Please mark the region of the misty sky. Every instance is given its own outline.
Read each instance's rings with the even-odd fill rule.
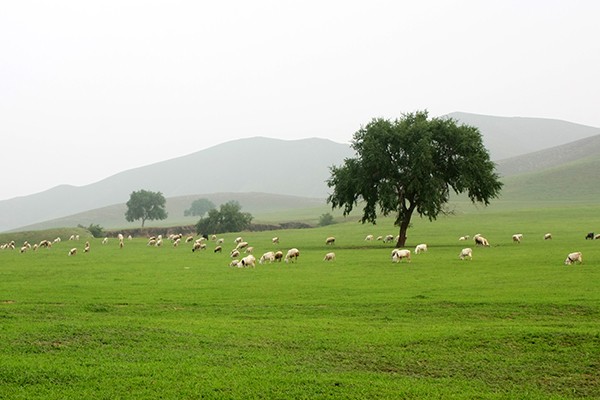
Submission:
[[[280,1],[48,1],[10,0],[2,2],[0,17],[0,143],[0,200],[39,192],[61,184],[86,185],[122,171],[194,152],[224,142],[244,137],[263,136],[286,139],[321,137],[347,144],[355,131],[374,117],[395,118],[406,112],[427,109],[433,117],[457,111],[491,115],[554,118],[600,128],[600,2],[596,1]],[[218,166],[199,165],[197,171],[180,171],[198,178],[218,176]],[[223,162],[253,162],[249,159]]]

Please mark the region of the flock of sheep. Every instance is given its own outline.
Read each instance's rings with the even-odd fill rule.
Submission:
[[[231,260],[229,267],[256,267],[257,260],[253,253],[255,248],[238,236],[234,241],[235,246],[229,253]],[[296,262],[301,252],[296,248],[291,248],[285,254],[281,251],[266,251],[258,260],[259,264],[278,262]],[[189,234],[185,239],[185,243],[192,243],[192,252],[206,250],[208,240],[215,242],[214,253],[222,253],[225,240],[214,235],[209,238],[203,236],[197,239]],[[25,241],[19,251],[23,253],[29,250],[35,251],[39,248],[50,248],[53,244],[61,242],[62,238],[58,237],[52,241],[44,240],[33,245]],[[391,261],[397,263],[404,260],[411,262],[411,250],[394,248],[391,253]],[[576,263],[583,264],[582,253],[578,251],[569,253],[564,261],[565,266]],[[374,237],[373,235],[367,235],[364,240],[369,241],[377,240],[386,243],[398,240],[392,235]],[[148,237],[147,246],[161,247],[164,243],[162,235]],[[473,248],[465,247],[460,252],[458,256],[460,260],[473,260]],[[170,234],[166,239],[175,247],[179,246],[183,240],[184,234]],[[480,234],[475,234],[473,238],[475,246],[490,247],[489,241]],[[414,249],[414,254],[420,254],[428,251],[427,243],[420,243]],[[335,252],[327,252],[322,261],[333,261],[337,258]],[[0,245],[0,249],[16,249],[15,241]],[[523,237],[521,233],[512,235],[512,242],[521,243]],[[124,248],[125,238],[120,232],[117,236],[120,248]],[[331,236],[326,238],[325,245],[330,246],[335,244],[335,237]],[[600,235],[589,232],[584,239],[600,239]],[[68,252],[69,257],[77,254],[77,247],[73,247]],[[90,252],[90,244],[87,240],[83,248],[85,253]],[[71,235],[69,241],[79,241],[79,235]],[[273,245],[279,244],[279,237],[273,237],[271,241]],[[543,237],[545,241],[552,239],[551,233],[546,233]],[[459,237],[459,241],[469,241],[470,235]],[[108,236],[101,241],[103,245],[108,243]],[[126,239],[132,240],[131,234]]]

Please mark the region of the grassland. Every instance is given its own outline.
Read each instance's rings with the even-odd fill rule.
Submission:
[[[298,247],[302,253],[297,264],[258,265],[255,269],[230,268],[228,254],[192,253],[189,246],[153,248],[140,237],[119,248],[114,240],[105,245],[93,238],[91,253],[67,257],[67,250],[75,244],[67,241],[36,252],[0,251],[0,399],[132,398],[193,399],[200,398],[247,399],[274,398],[283,399],[364,398],[549,399],[600,398],[600,241],[584,241],[585,232],[600,230],[597,206],[510,209],[500,207],[478,210],[457,207],[457,213],[432,223],[417,217],[409,233],[410,247],[426,241],[430,251],[413,257],[412,263],[391,263],[389,244],[363,241],[366,234],[383,235],[397,233],[388,218],[374,226],[357,224],[357,215],[341,223],[321,228],[240,234],[255,247],[256,255],[275,248],[269,239],[277,234],[281,239],[280,249]],[[456,240],[461,235],[482,233],[491,241],[491,248],[474,248],[474,261],[459,261],[460,248],[474,245]],[[583,251],[584,265],[566,266],[562,263],[567,253],[576,250]],[[333,249],[338,256],[336,262],[322,262],[324,253]],[[512,233],[524,233],[523,244],[511,243]],[[333,235],[337,238],[335,246],[325,246],[324,239]],[[233,247],[234,234],[223,235],[227,245]],[[546,231],[554,235],[551,241],[541,240]]]

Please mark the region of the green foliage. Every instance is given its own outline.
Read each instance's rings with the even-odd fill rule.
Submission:
[[[324,213],[319,217],[319,221],[318,225],[320,226],[324,226],[331,225],[334,223],[334,218],[332,214],[330,213]]]
[[[199,234],[214,234],[226,232],[233,232],[245,230],[250,226],[253,216],[249,213],[241,212],[241,205],[236,201],[230,201],[221,205],[219,210],[213,209],[209,210],[207,217],[200,219],[196,225],[196,232]]]
[[[384,215],[395,214],[395,225],[400,227],[398,247],[403,246],[413,212],[433,220],[443,211],[452,190],[456,193],[466,192],[470,200],[488,205],[491,199],[497,197],[502,185],[482,141],[481,135],[477,128],[465,125],[458,126],[455,120],[437,118],[429,119],[426,110],[412,114],[404,114],[402,118],[397,120],[374,119],[354,134],[352,145],[358,157],[346,160],[342,167],[331,166],[331,176],[328,181],[328,186],[334,188],[327,200],[334,208],[344,208],[344,215],[348,215],[360,200],[364,205],[362,222],[376,223],[378,211]]]
[[[167,218],[167,213],[165,208],[166,200],[161,192],[154,192],[143,190],[132,192],[129,200],[126,204],[127,208],[125,215],[126,220],[130,222],[141,219],[142,223],[143,228],[146,220],[161,220]]]
[[[207,199],[198,199],[193,201],[189,209],[184,210],[184,216],[202,216],[209,211],[216,208],[215,207],[214,203]]]
[[[102,227],[98,224],[90,224],[88,228],[86,228],[92,235],[94,238],[98,238],[103,237],[104,233],[104,231]]]

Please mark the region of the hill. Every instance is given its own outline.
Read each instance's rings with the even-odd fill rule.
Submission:
[[[503,117],[456,112],[446,115],[462,123],[478,127],[482,134],[484,143],[490,153],[492,160],[500,160],[518,156],[558,146],[585,138],[600,135],[600,128],[586,126],[565,121],[551,119],[516,117]]]
[[[122,172],[95,183],[79,187],[64,185],[33,195],[0,201],[0,231],[29,228],[41,222],[61,219],[65,223],[91,220],[79,214],[91,210],[118,209],[114,212],[92,211],[99,215],[91,221],[102,225],[105,215],[110,226],[115,218],[105,214],[117,215],[121,221],[123,213],[119,207],[123,207],[131,192],[142,189],[162,192],[168,199],[186,196],[205,196],[197,193],[261,193],[317,199],[324,199],[329,191],[325,182],[329,175],[329,166],[341,164],[345,158],[353,156],[354,152],[348,144],[336,143],[326,139],[283,140],[256,137],[233,141],[177,158]],[[461,113],[448,114],[460,122],[476,126],[480,129],[485,144],[494,160],[498,160],[498,168],[503,178],[553,168],[575,160],[600,154],[600,129],[562,121],[534,118],[510,118]]]
[[[229,142],[181,157],[126,171],[89,185],[78,187],[63,185],[34,195],[0,201],[0,231],[10,230],[83,212],[126,202],[131,192],[142,189],[161,192],[166,198],[206,193],[234,193],[257,192],[313,198],[325,198],[327,194],[326,180],[329,176],[329,166],[342,163],[345,157],[351,157],[354,153],[348,145],[317,138],[289,141],[258,137]]]
[[[242,207],[242,211],[251,213],[254,217],[253,223],[264,223],[302,222],[316,224],[320,215],[331,211],[323,199],[270,194],[266,193],[211,193],[167,198],[166,206],[169,218],[159,221],[147,221],[146,225],[150,227],[163,226],[175,226],[194,225],[200,217],[194,216],[184,217],[184,210],[188,209],[193,201],[200,198],[204,198],[213,202],[216,206],[232,200],[239,202]],[[17,230],[33,231],[64,227],[74,227],[80,225],[87,227],[91,224],[98,224],[107,229],[131,229],[140,227],[140,221],[127,222],[124,217],[126,210],[125,203],[113,205],[83,212],[26,226]]]

